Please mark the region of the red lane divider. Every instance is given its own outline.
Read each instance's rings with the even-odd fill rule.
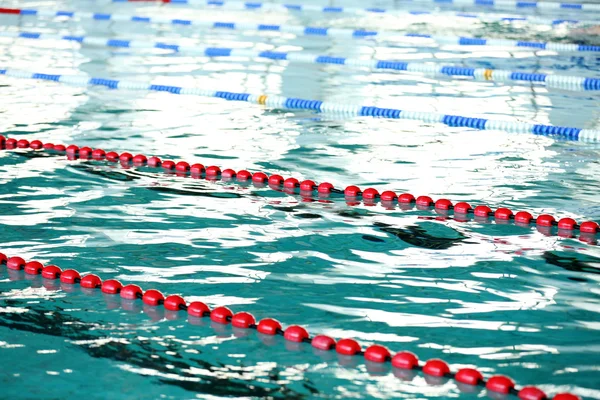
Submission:
[[[265,336],[281,335],[289,342],[306,343],[319,350],[328,351],[334,350],[339,354],[349,356],[362,356],[367,361],[374,363],[390,363],[397,370],[420,370],[428,376],[453,379],[460,384],[471,386],[484,386],[488,391],[505,394],[514,394],[522,400],[543,400],[549,397],[541,390],[533,385],[517,389],[513,380],[507,376],[495,375],[486,380],[476,368],[461,368],[454,374],[447,363],[440,359],[431,359],[422,363],[415,354],[407,351],[400,351],[394,355],[384,346],[376,344],[371,345],[364,350],[356,340],[349,338],[337,340],[325,335],[311,336],[303,326],[291,325],[284,329],[278,319],[264,318],[257,322],[254,316],[247,312],[234,312],[222,305],[211,310],[204,302],[195,301],[188,304],[183,297],[176,295],[163,295],[160,291],[153,289],[144,291],[140,286],[133,284],[124,285],[117,280],[111,279],[103,281],[95,274],[82,275],[74,269],[63,270],[55,265],[44,265],[37,261],[27,261],[17,256],[8,258],[4,253],[0,253],[0,264],[12,270],[21,270],[30,275],[41,275],[44,279],[57,280],[66,285],[78,285],[87,289],[100,289],[102,293],[118,296],[127,300],[140,300],[146,305],[152,307],[163,307],[167,310],[175,312],[187,312],[188,316],[199,318],[209,317],[211,321],[221,324],[229,324],[240,329],[254,329]],[[552,400],[578,400],[578,396],[568,393],[559,393],[554,396]]]
[[[179,176],[204,177],[210,181],[235,179],[239,182],[250,181],[255,184],[268,186],[275,190],[293,193],[299,189],[302,196],[312,196],[316,190],[321,200],[325,200],[332,194],[341,194],[345,196],[347,204],[352,206],[360,204],[359,197],[366,206],[374,206],[379,199],[382,206],[388,209],[393,209],[397,206],[402,209],[411,209],[415,206],[421,210],[427,210],[433,207],[438,214],[447,215],[448,211],[453,211],[455,221],[465,222],[470,214],[481,220],[494,220],[498,223],[514,223],[520,226],[534,225],[551,235],[550,228],[557,227],[559,235],[565,237],[572,237],[572,232],[576,230],[585,235],[580,239],[588,244],[596,241],[588,235],[594,235],[600,231],[600,225],[594,221],[586,221],[579,223],[571,218],[556,219],[553,215],[543,214],[536,217],[525,211],[514,212],[507,208],[498,208],[494,210],[485,204],[474,207],[465,202],[452,203],[449,199],[442,198],[435,201],[430,196],[420,196],[416,197],[409,193],[396,194],[392,191],[380,192],[373,188],[362,189],[353,185],[347,187],[343,190],[335,188],[332,184],[325,182],[318,184],[311,180],[300,181],[292,177],[286,179],[279,175],[268,175],[263,172],[252,173],[245,170],[235,171],[231,169],[222,169],[217,166],[205,166],[199,163],[191,164],[184,161],[175,162],[170,160],[163,160],[155,156],[150,157],[140,154],[134,156],[127,152],[119,153],[112,151],[106,152],[101,149],[94,149],[72,145],[66,146],[61,144],[43,143],[38,140],[30,141],[23,139],[6,138],[0,135],[0,149],[42,149],[66,154],[69,159],[85,159],[106,160],[112,162],[120,162],[123,167],[136,166],[162,167],[165,171],[175,172]]]

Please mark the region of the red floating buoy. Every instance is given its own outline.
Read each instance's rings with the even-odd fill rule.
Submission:
[[[141,287],[137,285],[133,284],[129,284],[122,287],[120,293],[121,297],[128,300],[132,300],[143,297],[143,291]]]
[[[306,180],[301,183],[300,184],[300,189],[304,191],[313,191],[316,186],[315,182],[311,180]]]
[[[299,186],[299,181],[295,178],[292,177],[290,178],[285,179],[284,183],[284,187],[290,189],[294,189]]]
[[[372,188],[366,188],[362,193],[363,200],[364,199],[374,199],[378,197],[379,196],[379,192],[376,189]]]
[[[471,368],[463,368],[458,371],[455,375],[455,380],[461,383],[469,385],[478,385],[482,380],[483,382],[483,377],[481,373],[475,369]]]
[[[13,138],[7,138],[5,142],[5,148],[8,149],[15,149],[17,146],[17,140]]]
[[[235,170],[231,169],[225,169],[221,171],[221,177],[225,179],[230,179],[236,177],[236,173]]]
[[[44,144],[43,145],[43,149],[46,150],[54,150],[54,144],[52,143],[46,143]]]
[[[232,316],[231,322],[232,326],[239,328],[247,329],[254,325],[255,325],[255,319],[253,315],[249,313],[245,312],[239,312]]]
[[[113,151],[108,151],[105,156],[107,160],[113,162],[117,162],[119,157],[118,153],[117,153]]]
[[[29,148],[30,146],[30,145],[29,141],[25,139],[20,139],[22,140],[18,140],[16,145],[18,149],[19,148]]]
[[[217,166],[209,166],[208,168],[207,166],[205,172],[207,176],[209,176],[214,177],[219,175],[221,171],[219,167]]]
[[[428,207],[434,204],[434,203],[431,197],[427,196],[419,196],[416,200],[416,204],[419,206]]]
[[[185,300],[180,296],[176,295],[170,295],[165,298],[163,302],[163,306],[168,310],[173,311],[178,311],[182,309],[186,304]],[[188,310],[189,312],[189,307]]]
[[[530,386],[521,389],[518,394],[519,399],[524,400],[546,400],[547,396],[543,391],[536,387]]]
[[[129,163],[133,158],[132,154],[127,152],[122,152],[119,157],[119,161],[123,163]]]
[[[157,306],[161,304],[164,300],[164,296],[160,291],[152,289],[146,291],[143,295],[142,300],[145,304],[152,306]]]
[[[292,325],[285,330],[284,334],[284,338],[289,341],[296,342],[301,342],[304,340],[309,338],[309,335],[306,329],[300,326],[296,325]]]
[[[187,310],[189,315],[193,316],[194,317],[203,317],[208,314],[210,314],[210,308],[205,304],[202,302],[196,301],[189,304]]]
[[[393,201],[397,199],[398,197],[396,193],[392,191],[383,191],[385,192],[381,193],[380,197],[382,201]]]
[[[61,272],[60,276],[60,280],[62,283],[69,284],[75,284],[79,282],[81,278],[79,272],[73,269],[69,269]]]
[[[311,345],[315,348],[326,351],[330,350],[336,346],[336,341],[332,338],[328,336],[324,335],[316,335],[312,340]]]
[[[159,157],[153,156],[151,157],[149,157],[147,161],[147,165],[150,167],[157,167],[161,166],[162,162],[162,161]]]
[[[161,165],[163,169],[168,170],[174,170],[175,168],[175,162],[171,160],[164,160]]]
[[[83,147],[79,149],[79,157],[83,159],[88,159],[90,158],[92,153],[92,149],[89,147]],[[32,143],[33,145],[33,142]]]
[[[398,196],[398,202],[401,203],[411,203],[415,202],[415,198],[412,194],[408,193],[403,193]]]
[[[442,360],[438,359],[429,359],[423,367],[423,372],[428,375],[439,377],[442,377],[450,373],[450,370],[448,364]]]
[[[102,284],[101,290],[103,293],[110,294],[118,294],[122,288],[123,286],[118,280],[110,279],[105,281]]]
[[[508,377],[500,375],[491,377],[486,384],[486,388],[491,391],[500,393],[507,394],[514,388],[514,382]]]
[[[550,215],[546,214],[542,214],[537,217],[536,221],[536,225],[541,226],[553,226],[556,221],[554,217]]]
[[[524,211],[520,211],[515,214],[515,222],[522,224],[529,224],[533,220],[533,216],[529,213]]]
[[[252,178],[252,174],[248,171],[246,170],[241,170],[237,172],[237,180],[240,181],[246,181]]]
[[[435,208],[441,210],[449,210],[451,209],[453,205],[452,202],[447,199],[438,199],[435,203]]]
[[[31,140],[30,147],[33,149],[42,149],[43,147],[43,143],[41,141],[37,140],[33,140],[32,142]]]
[[[573,230],[577,227],[577,223],[574,219],[570,218],[563,218],[558,221],[558,227],[559,229],[568,230]]]
[[[100,149],[96,149],[92,151],[92,158],[98,160],[105,158],[106,154],[104,150]]]
[[[322,182],[324,183],[319,184],[317,189],[318,193],[321,193],[326,194],[331,193],[332,189],[334,189],[333,185],[332,184],[327,182]]]
[[[93,274],[90,274],[85,276],[80,280],[80,286],[86,288],[90,289],[94,289],[99,287],[103,284],[101,280],[98,276]]]
[[[261,172],[257,172],[252,175],[252,181],[256,183],[263,183],[267,181],[268,181],[268,177],[265,173]]]
[[[352,185],[347,187],[346,188],[344,191],[344,195],[347,197],[357,197],[361,192],[360,188],[356,186]]]
[[[26,264],[25,260],[23,258],[19,257],[9,257],[6,263],[7,268],[14,270],[19,270],[23,269]]]
[[[67,154],[77,154],[79,151],[79,147],[75,145],[68,145],[65,150]]]
[[[407,351],[402,351],[404,352],[399,352],[392,357],[392,365],[397,368],[404,369],[413,369],[418,366],[418,359],[416,355],[412,353]]]
[[[26,263],[24,269],[26,274],[33,275],[39,275],[43,269],[43,265],[40,262],[36,261],[33,261]]]
[[[215,322],[222,324],[228,324],[229,320],[232,316],[233,315],[232,311],[228,308],[223,306],[221,306],[212,310],[210,314],[210,319]]]
[[[454,205],[454,213],[461,214],[468,214],[472,209],[471,205],[469,203],[463,202],[459,202]]]
[[[274,335],[280,332],[281,330],[281,325],[277,320],[269,318],[265,318],[260,321],[257,327],[258,332],[268,335]]]
[[[44,267],[42,270],[42,277],[46,279],[57,279],[60,275],[62,271],[59,267],[52,265],[51,265]]]
[[[271,175],[268,180],[268,183],[271,185],[275,186],[279,186],[283,184],[284,180],[282,176],[278,175]]]
[[[513,212],[510,209],[506,208],[499,208],[495,211],[494,215],[495,219],[500,220],[511,220],[509,219],[513,216]]]
[[[578,396],[570,393],[559,393],[553,397],[553,400],[580,400],[582,399]]]
[[[203,172],[204,174],[205,169],[204,165],[199,163],[195,163],[190,166],[190,173],[194,175],[201,175]]]
[[[586,221],[581,223],[579,228],[580,232],[587,233],[594,233],[599,232],[600,228],[599,224],[593,221]]]
[[[148,162],[146,155],[138,154],[132,158],[133,163],[137,165],[142,165]]]
[[[486,205],[480,205],[475,207],[474,211],[473,211],[475,216],[480,217],[489,217],[492,213],[492,212],[491,208]]]
[[[190,164],[184,161],[180,161],[176,163],[175,167],[176,171],[181,172],[188,172],[190,169]]]
[[[364,356],[366,360],[373,362],[379,363],[383,363],[390,359],[391,355],[389,351],[386,347],[379,345],[370,345],[365,351]]]
[[[340,354],[347,355],[354,355],[360,352],[361,348],[360,344],[356,341],[352,339],[342,339],[337,342],[336,347],[336,352]]]

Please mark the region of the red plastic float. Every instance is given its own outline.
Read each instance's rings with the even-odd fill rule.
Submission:
[[[472,208],[470,204],[465,202],[459,202],[454,205],[454,212],[460,214],[468,214],[471,210],[472,212]]]
[[[475,207],[474,211],[473,211],[475,216],[480,217],[489,217],[492,213],[492,212],[491,208],[485,205],[480,205]]]
[[[81,277],[78,271],[71,269],[67,269],[69,270],[65,270],[60,273],[60,280],[62,283],[71,284],[75,284],[80,282]]]
[[[232,311],[228,308],[223,306],[213,309],[210,315],[210,319],[215,322],[222,324],[228,324],[233,315]]]
[[[486,388],[491,391],[505,394],[509,394],[512,389],[514,389],[515,385],[511,378],[500,375],[490,377],[486,384]]]
[[[360,188],[356,186],[348,186],[344,191],[345,196],[350,197],[357,197],[361,192]]]
[[[175,295],[170,295],[165,298],[163,304],[166,309],[172,311],[178,311],[182,309],[186,305],[185,301],[181,296]],[[208,311],[208,308],[206,308],[206,311]]]
[[[376,189],[372,188],[366,188],[362,193],[362,197],[365,199],[376,199],[379,195],[379,193]]]
[[[391,361],[393,366],[397,368],[404,369],[412,369],[416,368],[419,364],[417,356],[411,352],[403,351],[404,352],[399,352],[393,356]]]
[[[125,299],[130,300],[132,300],[143,297],[143,291],[141,287],[137,285],[132,284],[128,284],[128,285],[123,286],[120,291],[120,296]]]
[[[261,320],[257,326],[258,333],[259,332],[268,335],[276,335],[280,330],[281,332],[282,327],[281,325],[277,320],[269,318],[266,318]]]
[[[481,373],[475,369],[469,368],[463,368],[458,371],[455,375],[455,380],[461,383],[469,385],[477,385],[483,381],[483,377]]]
[[[157,306],[161,304],[164,300],[164,296],[160,291],[152,289],[151,289],[146,291],[143,295],[142,300],[145,304],[152,306]]]
[[[345,338],[347,339],[342,339],[338,341],[335,348],[337,353],[345,355],[353,355],[357,354],[361,352],[361,348],[357,341],[351,339]]]
[[[304,340],[309,338],[309,335],[305,328],[302,327],[297,325],[292,325],[287,328],[284,332],[284,338],[287,340],[295,342],[301,342]]]
[[[328,336],[324,335],[318,335],[314,337],[313,338],[311,344],[311,345],[317,349],[321,350],[326,351],[330,350],[336,346],[336,341],[332,338]]]
[[[382,363],[386,362],[390,359],[391,355],[389,351],[385,346],[377,345],[371,345],[365,350],[364,354],[364,358],[369,361],[378,363]]]
[[[447,363],[439,359],[432,359],[427,361],[423,367],[423,372],[428,375],[439,377],[442,377],[450,373],[450,369]]]
[[[247,329],[254,325],[255,325],[255,319],[253,315],[249,313],[245,312],[239,312],[232,316],[231,321],[232,326],[239,328]]]
[[[315,182],[310,180],[306,180],[301,183],[300,184],[300,189],[304,191],[313,191],[316,186]]]
[[[50,279],[56,279],[60,276],[62,271],[59,267],[52,265],[43,268],[41,273],[43,278]]]
[[[210,308],[205,304],[201,302],[197,301],[193,302],[188,305],[187,310],[188,314],[195,317],[203,317],[208,314],[210,314]]]

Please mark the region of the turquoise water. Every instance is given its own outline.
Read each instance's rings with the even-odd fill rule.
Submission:
[[[442,358],[454,367],[476,366],[487,376],[506,373],[520,384],[535,384],[551,394],[569,390],[585,398],[600,399],[600,252],[597,246],[512,225],[430,220],[435,212],[349,205],[339,196],[322,202],[250,185],[176,177],[148,168],[127,168],[96,161],[72,161],[42,152],[4,151],[0,153],[0,251],[126,282],[201,301],[280,320],[284,325],[301,324],[314,334],[322,333],[415,352],[421,359]],[[428,195],[573,218],[600,220],[599,145],[534,136],[478,131],[407,121],[397,122],[366,118],[344,119],[299,111],[268,110],[243,103],[165,94],[74,88],[53,83],[5,78],[1,78],[0,128],[4,136],[68,143],[240,169],[258,170],[333,183]],[[0,398],[94,399],[183,398],[485,398],[486,390],[462,393],[454,382],[365,363],[361,359],[314,351],[312,347],[200,320],[188,323],[185,316],[131,302],[0,268]],[[1,39],[0,65],[53,72],[77,70],[92,75],[371,104],[593,128],[598,128],[598,95],[523,85],[516,86],[337,67],[181,56],[161,51],[108,49],[61,42]],[[600,69],[599,57],[504,49],[391,47],[382,43],[196,30],[184,27],[0,17],[0,29],[147,39],[158,37],[225,46],[234,42],[259,48],[393,59],[409,59],[597,77]],[[6,5],[195,17],[219,16],[221,20],[355,27],[559,41],[569,40],[566,27],[551,31],[538,26],[467,25],[453,18],[404,20],[340,15],[257,13],[91,2],[6,2]]]

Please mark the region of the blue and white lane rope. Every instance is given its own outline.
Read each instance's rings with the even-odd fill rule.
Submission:
[[[278,60],[314,64],[327,64],[421,73],[436,75],[470,77],[479,80],[507,83],[516,82],[532,82],[544,84],[548,87],[575,91],[600,90],[600,78],[594,78],[558,75],[520,71],[496,70],[481,68],[471,68],[459,66],[388,60],[367,60],[327,55],[321,55],[302,52],[284,52],[234,48],[196,46],[198,45],[182,45],[171,43],[121,39],[114,39],[103,37],[46,34],[34,32],[0,32],[0,37],[33,39],[37,40],[44,39],[72,41],[88,45],[123,48],[166,49],[187,54],[193,54],[211,57],[250,57],[259,60]]]
[[[573,19],[552,19],[533,16],[497,16],[488,14],[459,12],[451,12],[440,14],[439,12],[421,11],[407,11],[374,7],[370,8],[323,6],[304,4],[289,4],[257,2],[247,2],[231,0],[172,0],[168,1],[160,0],[149,0],[148,3],[160,3],[165,4],[216,7],[228,10],[238,10],[288,12],[345,13],[358,15],[379,14],[383,13],[395,16],[422,16],[422,15],[446,18],[451,17],[476,19],[482,22],[524,22],[543,25],[556,25],[565,23],[574,24],[592,24],[596,21]],[[125,3],[140,4],[139,0],[109,0],[113,3]]]
[[[436,4],[461,6],[479,6],[505,8],[530,9],[545,10],[563,10],[600,11],[600,4],[580,3],[565,3],[550,1],[513,0],[402,0],[397,4],[402,5],[405,3],[416,4]]]
[[[219,98],[234,101],[242,101],[257,104],[276,109],[298,109],[309,110],[348,116],[366,116],[396,119],[416,120],[428,123],[440,123],[453,127],[465,127],[482,130],[499,130],[511,133],[531,133],[539,135],[549,135],[571,140],[592,141],[600,141],[600,130],[585,129],[519,122],[441,114],[425,111],[413,111],[348,104],[261,94],[238,93],[199,88],[149,84],[144,82],[120,80],[103,78],[92,78],[85,76],[75,75],[48,74],[12,69],[4,69],[0,67],[0,74],[9,77],[53,81],[81,87],[96,86],[102,86],[114,89],[123,89],[191,95]]]
[[[422,39],[444,45],[479,46],[500,46],[534,48],[534,49],[570,52],[600,52],[600,46],[567,43],[541,42],[496,39],[474,38],[454,36],[442,36],[412,33],[405,34],[393,32],[358,30],[343,28],[312,27],[292,25],[279,25],[248,23],[224,22],[184,19],[175,19],[161,16],[153,17],[116,14],[66,11],[39,10],[31,9],[5,9],[0,9],[0,13],[15,14],[26,16],[51,17],[63,17],[107,21],[157,23],[220,29],[280,32],[306,36],[333,37],[343,39],[353,39],[375,38],[393,41],[400,41],[410,39]],[[410,42],[415,46],[419,43]]]

